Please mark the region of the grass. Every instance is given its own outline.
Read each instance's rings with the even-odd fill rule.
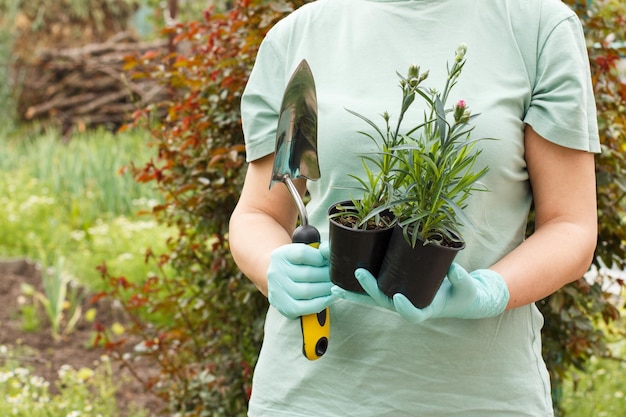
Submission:
[[[75,287],[94,292],[100,290],[103,284],[96,267],[105,261],[112,274],[123,274],[129,281],[139,281],[155,272],[155,267],[144,262],[144,253],[148,247],[156,253],[165,252],[165,240],[174,232],[158,223],[148,214],[153,205],[160,202],[159,194],[148,185],[140,185],[122,168],[132,161],[140,165],[153,156],[146,144],[148,136],[140,131],[116,135],[106,131],[92,131],[74,135],[68,141],[56,130],[17,129],[0,125],[0,258],[27,258],[41,263],[43,291],[24,288],[24,294],[33,300],[20,312],[24,331],[42,331],[44,325],[51,327],[54,337],[63,333],[81,311],[74,309],[80,304]],[[120,415],[114,396],[119,383],[113,379],[109,362],[105,359],[90,369],[75,370],[63,365],[59,370],[59,381],[45,381],[31,373],[28,367],[9,358],[17,356],[0,346],[0,395],[7,400],[0,403],[0,414],[30,417],[100,416],[113,417]],[[139,417],[146,415],[145,410],[123,410]],[[40,323],[37,306],[49,323]]]
[[[611,417],[626,416],[626,359],[626,348],[622,340],[622,344],[616,344],[614,351],[618,353],[615,359],[603,358],[593,358],[585,372],[575,371],[570,375],[563,388],[563,397],[562,404],[566,417]]]
[[[73,136],[69,142],[63,141],[58,131],[48,130],[42,134],[0,135],[0,257],[27,257],[40,262],[45,266],[54,265],[59,257],[65,258],[68,272],[87,288],[99,287],[100,278],[94,267],[105,261],[112,271],[126,274],[129,279],[146,276],[152,269],[143,260],[144,250],[150,246],[156,251],[163,249],[164,241],[171,231],[158,224],[149,216],[140,215],[159,202],[159,195],[147,185],[137,184],[129,174],[123,171],[123,167],[131,162],[142,163],[152,156],[145,144],[147,137],[139,132],[117,135],[104,131],[89,132]]]
[[[21,183],[27,181],[41,189],[43,193],[55,196],[57,207],[63,211],[72,226],[77,227],[90,223],[104,215],[133,215],[142,200],[159,198],[148,186],[138,184],[129,176],[120,171],[131,161],[143,162],[151,156],[150,150],[145,146],[146,136],[139,132],[122,135],[115,135],[106,131],[92,131],[73,136],[70,141],[64,141],[56,130],[46,130],[41,134],[37,133],[25,135],[12,134],[12,139],[0,138],[4,150],[0,163],[0,171],[9,173],[13,176],[18,176]]]

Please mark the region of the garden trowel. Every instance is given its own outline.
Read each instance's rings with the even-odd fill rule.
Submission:
[[[302,60],[292,75],[286,87],[283,97],[278,120],[273,168],[270,189],[276,181],[285,184],[297,207],[301,223],[292,234],[292,241],[318,247],[320,242],[319,230],[309,224],[305,206],[299,193],[292,180],[299,178],[318,180],[320,175],[317,153],[317,101],[315,85],[311,70],[306,60]],[[301,323],[303,339],[303,353],[310,360],[317,360],[327,351],[330,329],[329,312],[327,308],[322,312],[301,317]]]

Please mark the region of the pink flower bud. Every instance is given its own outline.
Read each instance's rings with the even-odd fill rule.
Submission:
[[[455,122],[460,123],[465,123],[469,122],[470,112],[465,101],[461,99],[456,104],[454,108],[454,118]]]

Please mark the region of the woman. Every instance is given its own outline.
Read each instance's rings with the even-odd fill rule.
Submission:
[[[472,417],[553,416],[549,379],[541,354],[542,317],[534,303],[582,276],[590,266],[596,242],[597,220],[593,153],[599,151],[594,101],[583,34],[577,16],[558,0],[319,0],[298,9],[274,27],[263,42],[241,103],[249,166],[241,198],[230,220],[231,251],[240,268],[270,300],[264,341],[253,382],[249,416],[455,416]],[[345,188],[355,185],[347,174],[362,172],[358,155],[368,149],[369,141],[357,132],[368,127],[344,109],[351,109],[372,119],[386,110],[393,114],[400,93],[395,72],[403,73],[413,63],[430,70],[428,86],[443,86],[446,65],[461,42],[468,45],[465,68],[450,100],[464,99],[478,116],[472,136],[498,139],[481,142],[480,163],[490,167],[482,181],[489,190],[469,200],[467,212],[479,229],[463,231],[467,246],[458,256],[432,306],[420,311],[399,297],[387,298],[376,289],[375,278],[362,269],[354,273],[369,294],[361,297],[333,287],[328,276],[326,207],[350,197]],[[321,249],[290,243],[298,214],[285,186],[269,188],[278,112],[286,82],[302,58],[307,60],[314,74],[318,99],[318,148],[321,178],[314,182],[296,181],[300,193],[310,192],[309,221],[321,231]],[[302,356],[299,316],[319,311],[330,305],[331,337],[327,353],[318,361],[309,361]],[[532,203],[537,214],[534,235],[524,240],[527,215]],[[423,111],[416,108],[406,126],[417,125]]]

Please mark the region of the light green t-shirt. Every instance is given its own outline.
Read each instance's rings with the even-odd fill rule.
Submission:
[[[349,108],[383,125],[382,113],[398,116],[401,95],[396,72],[404,74],[411,63],[431,72],[424,85],[443,89],[447,63],[452,62],[457,45],[467,43],[466,65],[448,104],[464,99],[477,116],[473,137],[495,138],[481,143],[480,164],[490,168],[483,182],[489,190],[472,196],[467,212],[479,229],[463,232],[467,245],[455,260],[468,270],[488,267],[522,242],[532,198],[524,157],[523,128],[527,123],[546,139],[563,146],[591,152],[599,151],[595,108],[584,39],[578,18],[559,0],[403,0],[396,1],[318,0],[295,11],[272,29],[263,42],[242,101],[242,117],[249,162],[273,152],[278,112],[286,82],[303,57],[310,64],[316,83],[318,102],[318,149],[321,179],[307,183],[312,198],[307,208],[310,222],[327,238],[327,208],[333,203],[354,196],[345,188],[356,185],[347,173],[362,173],[359,155],[373,148],[370,141],[357,131],[372,129],[344,109]],[[328,352],[313,363],[302,357],[300,321],[286,319],[270,306],[266,320],[265,338],[255,373],[249,415],[281,417],[367,416],[481,417],[552,416],[549,379],[541,354],[541,327],[544,321],[534,304],[515,309],[489,320],[431,320],[421,325],[411,325],[392,312],[341,300],[331,305],[331,334]],[[417,103],[403,126],[410,127],[422,120],[422,110]]]

